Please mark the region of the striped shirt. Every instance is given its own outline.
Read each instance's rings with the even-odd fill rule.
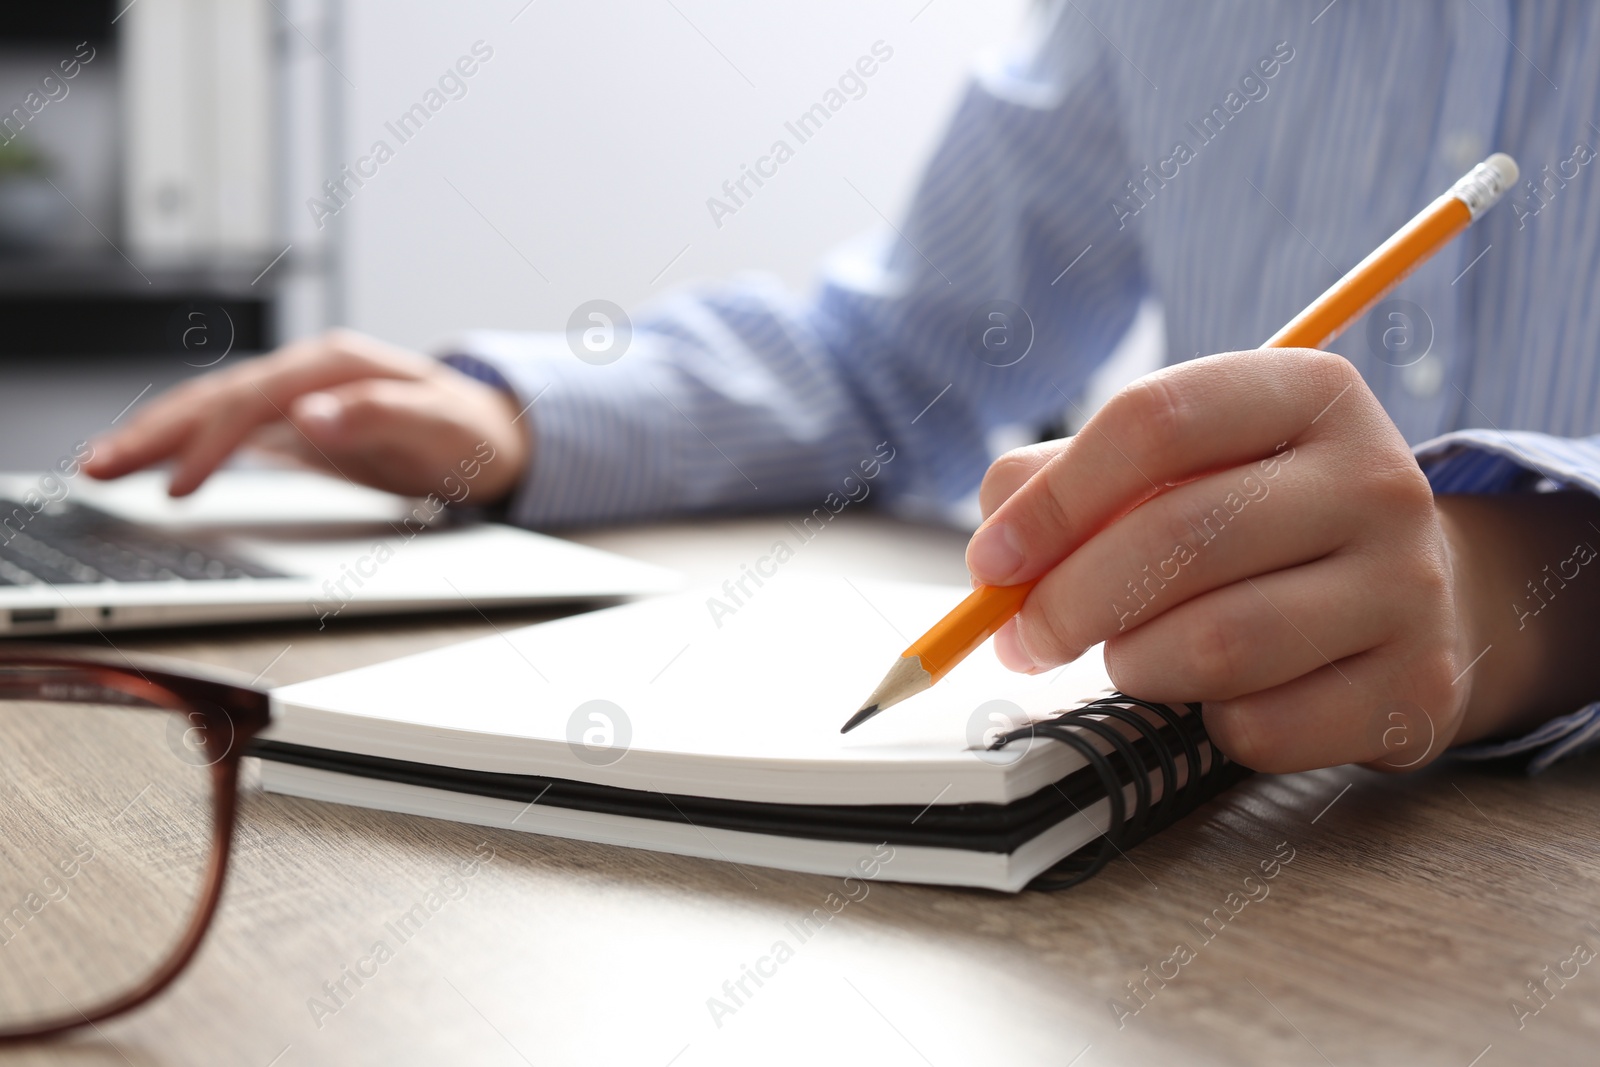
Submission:
[[[1217,0],[1067,0],[1039,6],[1037,21],[1012,47],[980,62],[902,220],[833,257],[816,292],[801,298],[759,278],[683,291],[638,314],[615,362],[578,359],[582,330],[561,334],[474,333],[463,340],[451,361],[534,402],[537,452],[509,514],[530,527],[599,522],[686,512],[816,507],[886,441],[895,451],[874,482],[883,499],[907,506],[950,502],[971,492],[988,465],[987,435],[998,426],[1053,421],[1112,351],[1146,298],[1161,302],[1170,361],[1257,345],[1491,150],[1507,151],[1522,165],[1523,183],[1331,347],[1357,366],[1442,492],[1499,492],[1546,481],[1600,493],[1600,126],[1600,3],[1498,0]],[[1536,767],[1600,739],[1600,703],[1481,754],[1536,750]]]

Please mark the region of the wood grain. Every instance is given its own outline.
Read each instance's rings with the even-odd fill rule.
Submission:
[[[1594,760],[1574,760],[1537,779],[1449,761],[1409,777],[1346,769],[1248,781],[1073,892],[1016,896],[872,883],[865,898],[829,913],[835,880],[477,828],[271,796],[248,786],[230,885],[220,918],[192,971],[150,1009],[64,1043],[17,1053],[14,1062],[81,1064],[624,1064],[659,1065],[803,1063],[1089,1065],[1150,1063],[1471,1065],[1591,1063],[1600,1010],[1600,960],[1546,986],[1548,1003],[1519,1026],[1512,1002],[1533,1006],[1525,983],[1565,966],[1579,941],[1600,949],[1600,788]],[[248,627],[113,635],[119,647],[158,651],[291,682],[547,617],[533,611],[420,619]],[[962,535],[847,514],[795,556],[778,581],[826,571],[963,582]],[[781,520],[757,519],[596,533],[581,540],[675,565],[717,584],[784,534]],[[442,886],[442,903],[401,942],[390,924]],[[804,941],[796,923],[817,908],[829,918]],[[476,848],[493,855],[453,882]],[[1261,864],[1293,853],[1267,880]],[[369,962],[378,941],[393,951],[382,963]],[[770,971],[757,987],[745,967]]]

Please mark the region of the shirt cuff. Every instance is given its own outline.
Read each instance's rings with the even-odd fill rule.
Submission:
[[[1497,493],[1572,488],[1600,495],[1600,447],[1593,439],[1568,439],[1535,432],[1473,429],[1445,434],[1418,447],[1415,454],[1435,493]],[[1557,762],[1600,745],[1600,701],[1546,722],[1523,737],[1465,745],[1451,750],[1451,754],[1464,759],[1489,760],[1531,755],[1526,766],[1528,774],[1537,774]]]
[[[663,386],[659,363],[644,356],[649,344],[636,334],[627,358],[613,365],[594,365],[575,359],[563,333],[527,333],[485,330],[467,333],[445,349],[440,361],[475,379],[515,395],[526,422],[533,457],[518,486],[506,503],[506,521],[532,528],[625,521],[666,512],[687,502],[673,499],[679,484],[678,427],[669,425],[671,385]]]
[[[1476,743],[1452,749],[1450,753],[1456,757],[1473,760],[1493,760],[1534,753],[1526,766],[1529,774],[1539,773],[1560,760],[1589,750],[1600,744],[1600,701],[1572,713],[1552,719],[1523,737],[1501,741]]]
[[[1600,439],[1574,439],[1533,432],[1472,429],[1445,434],[1416,447],[1415,455],[1436,494],[1461,493],[1494,493],[1537,489],[1544,480],[1559,488],[1576,488],[1600,496]]]

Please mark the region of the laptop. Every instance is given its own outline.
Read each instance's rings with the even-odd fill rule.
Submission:
[[[262,469],[221,470],[191,497],[175,501],[165,494],[165,474],[145,471],[108,484],[50,474],[0,474],[0,635],[32,636],[85,631],[279,619],[305,619],[325,629],[353,616],[441,610],[481,610],[531,604],[602,601],[674,590],[682,583],[677,572],[504,524],[477,520],[440,502],[399,497],[309,472]]]

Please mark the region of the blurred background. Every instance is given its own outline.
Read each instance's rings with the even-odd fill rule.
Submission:
[[[7,13],[0,49],[0,467],[42,467],[109,424],[129,405],[183,377],[338,323],[425,351],[465,328],[561,329],[577,304],[602,297],[629,308],[686,281],[761,269],[804,291],[828,249],[899,214],[977,55],[1010,39],[1025,17],[1028,0],[771,0],[755,5],[718,0],[109,0],[60,0]],[[706,202],[742,173],[876,41],[894,50],[856,98],[734,213],[715,219]]]

